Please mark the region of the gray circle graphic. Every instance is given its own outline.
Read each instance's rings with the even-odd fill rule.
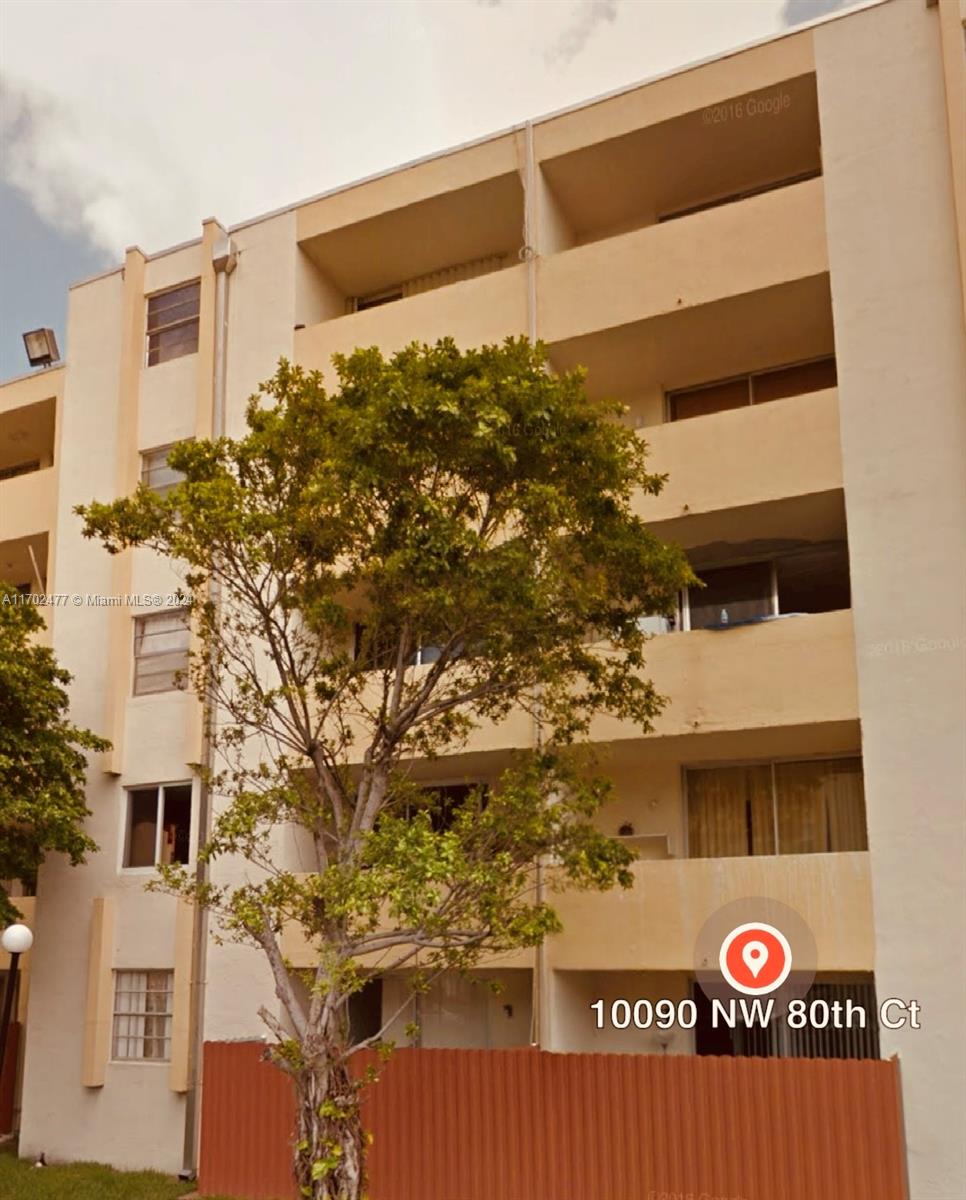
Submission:
[[[721,948],[727,937],[738,927],[760,923],[773,926],[783,934],[791,950],[792,966],[784,982],[762,999],[766,1002],[774,999],[773,1014],[778,1017],[786,1015],[791,1000],[804,998],[813,983],[817,966],[817,948],[813,933],[801,914],[786,904],[773,898],[758,896],[738,899],[722,906],[711,915],[700,930],[694,947],[694,971],[696,979],[710,1001],[718,1000],[725,1004],[743,997],[725,978],[720,967]]]

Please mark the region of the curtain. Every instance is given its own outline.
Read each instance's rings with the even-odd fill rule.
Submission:
[[[770,766],[761,765],[701,769],[689,771],[687,775],[689,853],[691,857],[727,857],[774,853],[774,830]]]
[[[868,849],[868,845],[863,775],[861,758],[835,760],[826,764],[826,800],[828,812],[830,851],[863,851]]]
[[[775,779],[779,852],[785,854],[819,853],[867,849],[867,842],[861,759],[817,760],[775,764]]]

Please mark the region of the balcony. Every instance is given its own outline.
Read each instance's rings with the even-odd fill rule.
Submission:
[[[698,630],[653,638],[646,651],[647,673],[660,693],[670,698],[649,739],[857,721],[858,705],[853,625],[851,609],[784,617],[762,623],[719,630]],[[641,736],[635,728],[607,716],[594,722],[592,731],[595,741],[616,742]]]
[[[816,938],[819,971],[871,971],[875,962],[869,853],[856,852],[713,859],[639,860],[631,866],[636,881],[631,889],[615,888],[605,893],[573,891],[551,894],[550,900],[561,919],[564,930],[547,942],[547,965],[551,970],[692,972],[694,967],[694,946],[701,927],[722,905],[751,896],[770,897],[799,911]],[[318,957],[297,926],[286,925],[282,940],[282,951],[294,967],[313,966]],[[523,950],[483,962],[487,969],[526,969],[533,964],[533,951]]]
[[[315,355],[303,343],[312,339],[296,337],[296,356],[323,368],[331,352],[377,343],[392,350],[414,338],[429,340],[447,333],[460,334],[462,297],[468,297],[466,342],[475,345],[493,335],[475,323],[491,304],[504,302],[501,289],[453,293],[454,286],[510,272],[519,277],[524,210],[523,190],[511,138],[498,138],[488,148],[478,147],[375,180],[307,206],[299,215],[295,286],[296,331],[323,323],[342,326]],[[448,301],[420,305],[420,300],[437,291],[449,292]],[[525,319],[510,313],[510,331],[525,329]],[[402,301],[408,301],[408,319],[395,316]],[[370,319],[345,322],[346,316],[366,317]],[[448,313],[455,297],[458,311]],[[501,337],[505,326],[497,322]]]
[[[852,729],[859,718],[853,626],[851,609],[781,617],[761,623],[718,630],[701,629],[652,638],[646,649],[646,674],[669,703],[654,723],[654,731],[644,737],[636,726],[610,717],[599,717],[591,727],[594,741],[611,744],[613,754],[635,741],[648,744],[648,753],[663,753],[659,744],[666,739],[715,735],[755,734],[757,754],[762,746],[773,746],[774,735],[786,730],[838,726]],[[499,724],[484,723],[471,733],[456,762],[467,756],[500,754],[533,745],[534,731],[532,719],[518,708]],[[694,759],[706,757],[695,748]]]
[[[648,98],[657,101],[663,81],[627,93],[624,106],[651,107],[650,119],[641,111],[637,126],[618,132],[621,120],[613,121],[620,103],[605,101],[586,114],[596,119],[584,132],[587,142],[566,150],[552,128],[580,122],[579,114],[537,128],[537,144],[544,179],[562,219],[579,245],[634,229],[680,218],[690,212],[734,202],[746,196],[787,185],[791,181],[819,174],[821,169],[819,117],[815,74],[810,71],[760,84],[752,90],[734,90],[735,79],[712,82],[713,69],[690,72],[686,88],[678,91],[677,102],[686,97],[692,103],[674,116],[665,106],[665,119],[654,120],[662,105],[647,106]],[[746,74],[745,87],[753,80]]]
[[[56,516],[56,497],[57,477],[53,466],[0,480],[0,538],[5,542],[26,537],[31,534],[52,532]],[[27,581],[28,576],[24,576],[18,583]]]
[[[635,887],[602,893],[567,892],[553,898],[565,929],[547,944],[548,965],[554,969],[577,970],[692,971],[695,940],[705,921],[726,903],[752,896],[766,896],[798,910],[816,938],[819,971],[872,971],[875,960],[869,856],[867,852],[844,853],[746,857],[721,859],[679,859],[640,861],[634,863]]]
[[[548,351],[554,368],[561,372],[580,366],[587,370],[586,388],[592,397],[619,401],[628,407],[623,420],[632,428],[652,428],[670,419],[668,392],[833,356],[835,349],[829,276],[821,274],[734,296],[551,344]]]
[[[46,530],[16,537],[6,538],[0,542],[0,581],[28,594],[41,595],[46,594],[49,577],[49,556],[50,534]],[[45,626],[38,630],[36,638],[40,644],[49,646],[51,642],[51,628],[56,610],[55,606],[44,606],[35,610],[43,619]],[[18,525],[33,525],[29,510],[18,510]],[[1,509],[4,513],[4,524],[0,528],[1,536],[10,524],[6,511]],[[0,500],[5,505],[4,488],[17,479],[0,485]],[[53,472],[43,472],[47,476]]]
[[[660,496],[642,498],[638,509],[649,524],[720,510],[734,509],[788,498],[832,491],[843,488],[837,388],[652,427],[642,431],[650,450],[650,468],[669,477]]]
[[[445,336],[452,336],[462,348],[497,342],[510,335],[525,333],[527,326],[526,303],[526,267],[518,265],[414,295],[402,300],[320,322],[295,332],[294,351],[296,361],[307,368],[331,372],[331,358],[334,353],[349,353],[357,347],[376,345],[386,353],[391,353],[416,340],[430,343]]]
[[[715,303],[728,298],[828,274],[822,180],[814,179],[744,200],[563,251],[541,261],[538,326],[542,339],[554,343]]]

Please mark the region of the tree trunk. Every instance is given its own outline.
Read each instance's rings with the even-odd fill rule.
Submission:
[[[359,1091],[345,1064],[323,1051],[293,1073],[296,1095],[297,1112],[294,1172],[300,1195],[315,1200],[364,1200],[365,1192],[364,1136],[359,1108]]]

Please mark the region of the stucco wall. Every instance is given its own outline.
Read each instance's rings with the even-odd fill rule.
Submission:
[[[876,981],[879,995],[913,998],[922,1003],[922,1030],[882,1031],[883,1054],[900,1054],[913,1200],[945,1200],[966,1195],[966,1042],[963,1027],[966,999],[962,950],[964,797],[966,793],[966,595],[966,351],[961,320],[949,148],[936,7],[896,1],[815,29],[831,278],[839,375],[839,400],[876,931]]]
[[[179,1169],[184,1098],[169,1089],[168,1064],[107,1064],[102,1087],[82,1086],[91,919],[94,899],[106,893],[117,897],[118,923],[105,955],[111,969],[173,967],[175,900],[143,894],[143,876],[119,874],[119,844],[123,829],[123,781],[105,773],[100,755],[95,757],[88,777],[89,831],[100,847],[83,868],[73,870],[59,857],[51,857],[40,872],[27,1037],[20,1150],[27,1157],[45,1151],[50,1158],[108,1158],[120,1166],[154,1166],[171,1172]],[[79,537],[80,520],[71,513],[75,504],[112,497],[115,479],[113,467],[118,451],[119,363],[121,359],[122,279],[119,272],[72,292],[68,320],[72,356],[64,393],[62,446],[70,448],[61,458],[56,551],[58,592],[113,593],[113,563],[99,545]],[[73,720],[104,734],[111,624],[118,612],[86,605],[58,608],[54,647],[60,662],[75,676],[71,691]],[[140,766],[151,772],[150,780],[185,778],[185,762],[173,763],[161,723],[154,736],[139,738]],[[105,470],[92,470],[92,463],[103,463]]]

